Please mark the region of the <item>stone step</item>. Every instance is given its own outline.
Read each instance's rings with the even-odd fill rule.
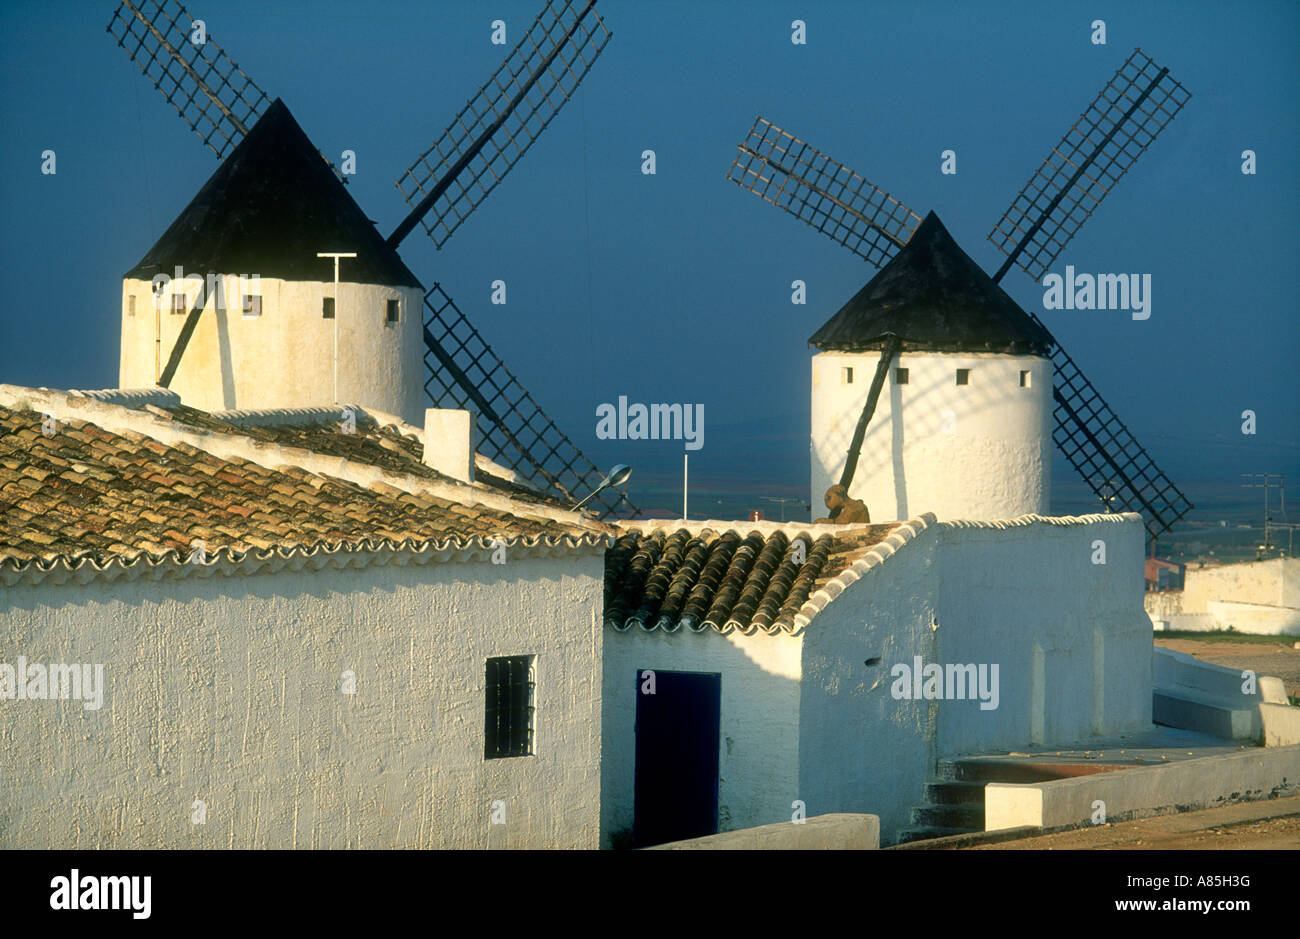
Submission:
[[[940,761],[937,776],[941,782],[994,782],[1023,783],[1040,782],[1057,778],[1061,775],[1056,768],[1026,762],[987,760],[961,760],[957,761]]]
[[[901,832],[897,841],[899,844],[960,835],[970,834],[969,830],[961,829],[934,827],[918,827],[906,829]]]
[[[925,803],[930,804],[959,804],[984,805],[984,782],[970,781],[933,780],[925,784]]]
[[[1158,689],[1153,692],[1152,721],[1157,724],[1204,733],[1228,739],[1256,740],[1261,736],[1262,725],[1257,704],[1253,702],[1243,707],[1231,707],[1222,702],[1186,693],[1174,693]]]
[[[983,805],[961,804],[932,805],[928,804],[914,807],[912,811],[911,824],[920,828],[949,828],[970,831],[979,831],[985,828],[985,810]]]

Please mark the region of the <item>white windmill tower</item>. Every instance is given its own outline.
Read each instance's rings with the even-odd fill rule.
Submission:
[[[423,354],[422,319],[424,288],[366,217],[279,98],[273,102],[142,260],[124,276],[120,382],[122,387],[170,386],[186,404],[205,410],[307,407],[332,402],[365,404],[416,422],[422,412]],[[336,284],[331,259],[316,257],[319,252],[346,252]],[[188,316],[196,308],[211,315]]]
[[[364,405],[419,422],[425,395],[437,408],[475,412],[478,452],[555,496],[576,503],[583,492],[593,493],[593,510],[639,515],[639,511],[556,425],[437,281],[426,291],[396,253],[405,238],[421,225],[439,249],[507,175],[578,88],[611,36],[592,0],[549,0],[518,43],[434,143],[417,158],[397,182],[412,210],[387,238],[378,232],[283,104],[264,93],[208,34],[201,45],[190,42],[195,20],[177,0],[121,0],[107,30],[222,164],[164,235],[124,280],[121,379],[123,387],[159,385],[177,391],[185,403],[207,410],[303,407],[327,403]],[[222,297],[207,284],[209,272],[222,284]],[[178,282],[176,267],[197,279]]]
[[[1005,518],[1048,512],[1052,442],[1052,338],[959,248],[935,214],[931,212],[893,259],[811,337],[810,344],[819,350],[812,360],[812,495],[817,500],[836,482],[846,485],[850,496],[864,501],[874,518],[906,518],[925,510],[946,518]],[[875,393],[874,419],[866,400]]]

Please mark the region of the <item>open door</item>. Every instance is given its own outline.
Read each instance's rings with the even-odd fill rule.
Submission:
[[[721,674],[655,671],[654,694],[643,693],[639,670],[636,683],[634,845],[640,847],[717,833]]]

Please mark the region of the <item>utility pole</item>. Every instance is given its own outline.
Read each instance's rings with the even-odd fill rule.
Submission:
[[[1257,550],[1257,558],[1272,548],[1271,539],[1271,529],[1275,527],[1286,527],[1292,535],[1294,527],[1286,518],[1285,501],[1285,474],[1263,473],[1265,474],[1241,474],[1242,478],[1251,481],[1240,484],[1242,488],[1254,488],[1263,490],[1264,525],[1264,543]],[[1281,525],[1274,525],[1269,507],[1269,493],[1271,489],[1280,489],[1282,520]],[[1289,537],[1288,555],[1290,552],[1291,538]]]

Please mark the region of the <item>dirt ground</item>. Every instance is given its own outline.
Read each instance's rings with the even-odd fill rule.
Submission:
[[[1162,816],[1031,837],[997,844],[978,845],[964,850],[1166,850],[1187,850],[1300,849],[1300,795],[1263,800],[1198,811]]]
[[[1300,651],[1293,648],[1295,637],[1278,637],[1276,644],[1269,643],[1224,641],[1217,638],[1207,641],[1192,639],[1163,639],[1156,633],[1155,646],[1193,655],[1198,660],[1239,669],[1250,669],[1261,675],[1274,676],[1283,679],[1289,696],[1300,696]]]

